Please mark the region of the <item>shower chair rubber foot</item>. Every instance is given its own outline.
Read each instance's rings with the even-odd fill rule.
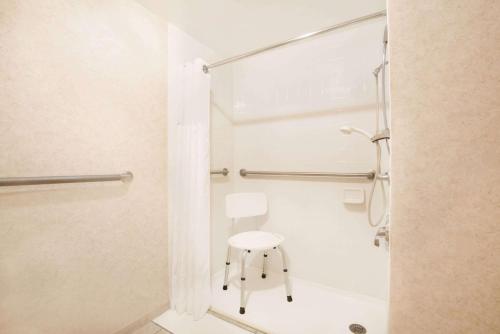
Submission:
[[[223,285],[223,290],[227,290],[228,289],[227,285]]]
[[[241,314],[245,314],[245,307],[240,307],[239,312]]]
[[[266,278],[266,274],[263,273],[261,276],[263,280],[264,279]]]
[[[291,295],[289,296],[287,296],[287,300],[288,302],[292,302],[293,300]]]

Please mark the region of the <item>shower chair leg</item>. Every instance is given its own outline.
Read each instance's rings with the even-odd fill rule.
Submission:
[[[266,274],[267,260],[268,255],[267,250],[265,253],[264,251],[263,258],[263,263],[262,276],[261,274],[262,279],[265,279],[266,278]]]
[[[251,253],[250,252],[249,250],[243,250],[241,258],[241,279],[240,300],[240,308],[239,313],[241,314],[245,314],[245,300],[246,282],[245,269],[245,265],[247,253]]]
[[[230,245],[227,250],[227,255],[225,268],[225,272],[224,281],[223,290],[227,290],[228,286],[229,271],[230,267],[231,248]]]
[[[286,254],[282,247],[278,245],[277,249],[278,251],[281,255],[283,266],[284,277],[287,296],[287,300],[288,302],[292,302],[293,301],[292,296],[290,284],[289,280],[287,264],[286,259]]]

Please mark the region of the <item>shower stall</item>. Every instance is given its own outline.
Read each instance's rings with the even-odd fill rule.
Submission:
[[[378,12],[233,57],[206,64],[202,69],[211,79],[210,123],[211,179],[210,259],[212,280],[210,313],[258,333],[386,333],[389,247],[389,220],[388,211],[390,135],[386,94],[388,63],[385,12]],[[287,253],[288,270],[283,273],[280,255],[275,253],[252,252],[246,255],[246,278],[242,277],[239,252],[226,259],[228,240],[232,235],[254,229],[284,236],[283,248]],[[259,216],[244,218],[235,226],[227,213],[227,196],[240,193],[259,193],[267,196],[267,212]],[[286,302],[284,278],[289,274],[294,301]],[[227,285],[224,280],[225,263],[232,263]],[[240,302],[247,308],[241,315]],[[245,292],[241,293],[242,282],[247,286]],[[215,172],[227,169],[228,173]],[[263,275],[263,264],[267,273]]]
[[[341,334],[500,333],[500,224],[500,130],[500,61],[500,1],[467,1],[305,0],[244,1],[240,0],[13,0],[0,2],[0,156],[0,334]]]
[[[215,52],[172,24],[168,27],[169,60],[168,140],[169,177],[169,245],[170,303],[176,314],[189,314],[195,320],[203,320],[206,313],[255,333],[386,333],[389,274],[389,174],[390,130],[386,92],[389,64],[387,52],[386,12],[380,11],[331,25],[323,29],[220,60]]]

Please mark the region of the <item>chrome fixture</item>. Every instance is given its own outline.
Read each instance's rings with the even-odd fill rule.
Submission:
[[[55,176],[33,177],[12,177],[0,178],[0,187],[9,186],[41,185],[46,184],[80,183],[95,182],[102,182],[115,181],[130,182],[133,178],[133,174],[128,171],[121,174],[97,175],[88,175],[66,176]]]
[[[380,246],[380,239],[386,240],[385,241],[387,246],[389,243],[389,227],[386,225],[379,228],[378,229],[375,236],[374,243],[375,246],[378,247]]]
[[[314,32],[304,34],[290,39],[267,46],[262,48],[257,49],[238,55],[228,58],[209,64],[203,66],[203,70],[206,74],[211,69],[217,67],[230,63],[255,55],[278,48],[287,45],[320,35],[354,24],[359,23],[364,21],[381,17],[386,16],[386,10],[377,12],[364,16],[347,21],[336,24]]]
[[[210,173],[212,175],[220,175],[227,176],[229,174],[229,170],[226,168],[222,168],[224,169],[216,170],[211,170]]]
[[[366,334],[367,332],[366,328],[363,326],[359,324],[352,324],[348,326],[351,333],[356,334]]]
[[[301,177],[322,177],[345,178],[366,178],[370,180],[375,177],[375,172],[373,171],[365,173],[347,173],[329,172],[293,172],[289,171],[285,172],[279,171],[251,171],[244,169],[240,169],[240,176],[244,177],[249,176],[280,176]]]
[[[347,126],[341,126],[340,131],[345,134],[357,133],[363,136],[375,144],[376,150],[376,162],[375,175],[368,199],[368,222],[370,226],[375,227],[380,225],[383,221],[388,222],[389,208],[389,195],[384,182],[390,183],[390,172],[382,173],[381,162],[382,148],[379,141],[384,140],[386,144],[387,151],[390,155],[390,144],[389,146],[390,133],[387,114],[385,78],[386,74],[386,66],[388,62],[386,58],[388,38],[387,35],[387,27],[385,27],[383,39],[382,52],[383,55],[381,64],[372,71],[375,78],[376,100],[375,125],[375,134],[371,135],[367,132],[358,128]],[[372,219],[372,206],[375,189],[379,182],[383,194],[382,198],[383,202],[383,213],[376,219]],[[380,112],[382,108],[383,130],[380,129]],[[378,82],[381,81],[381,90]],[[375,243],[378,247],[378,238]],[[381,78],[378,77],[381,73]],[[379,97],[382,93],[382,98]]]
[[[390,130],[387,128],[385,129],[371,137],[372,138],[370,140],[374,143],[380,140],[386,140],[390,139]]]
[[[387,173],[385,173],[378,175],[377,174],[377,179],[381,180],[385,180],[389,181],[390,180],[390,176],[389,173],[385,172]]]
[[[384,65],[388,65],[388,63],[386,60],[385,63],[382,63],[377,67],[373,70],[373,74],[374,76],[378,76],[379,72],[386,66]]]

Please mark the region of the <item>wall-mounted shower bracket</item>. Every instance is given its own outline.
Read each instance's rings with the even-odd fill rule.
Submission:
[[[371,141],[374,143],[381,140],[386,140],[390,139],[390,130],[388,129],[384,129],[384,130],[376,134],[372,137],[371,136]]]
[[[382,180],[390,180],[390,176],[389,173],[383,173],[385,174],[381,174],[377,175],[377,179]]]

